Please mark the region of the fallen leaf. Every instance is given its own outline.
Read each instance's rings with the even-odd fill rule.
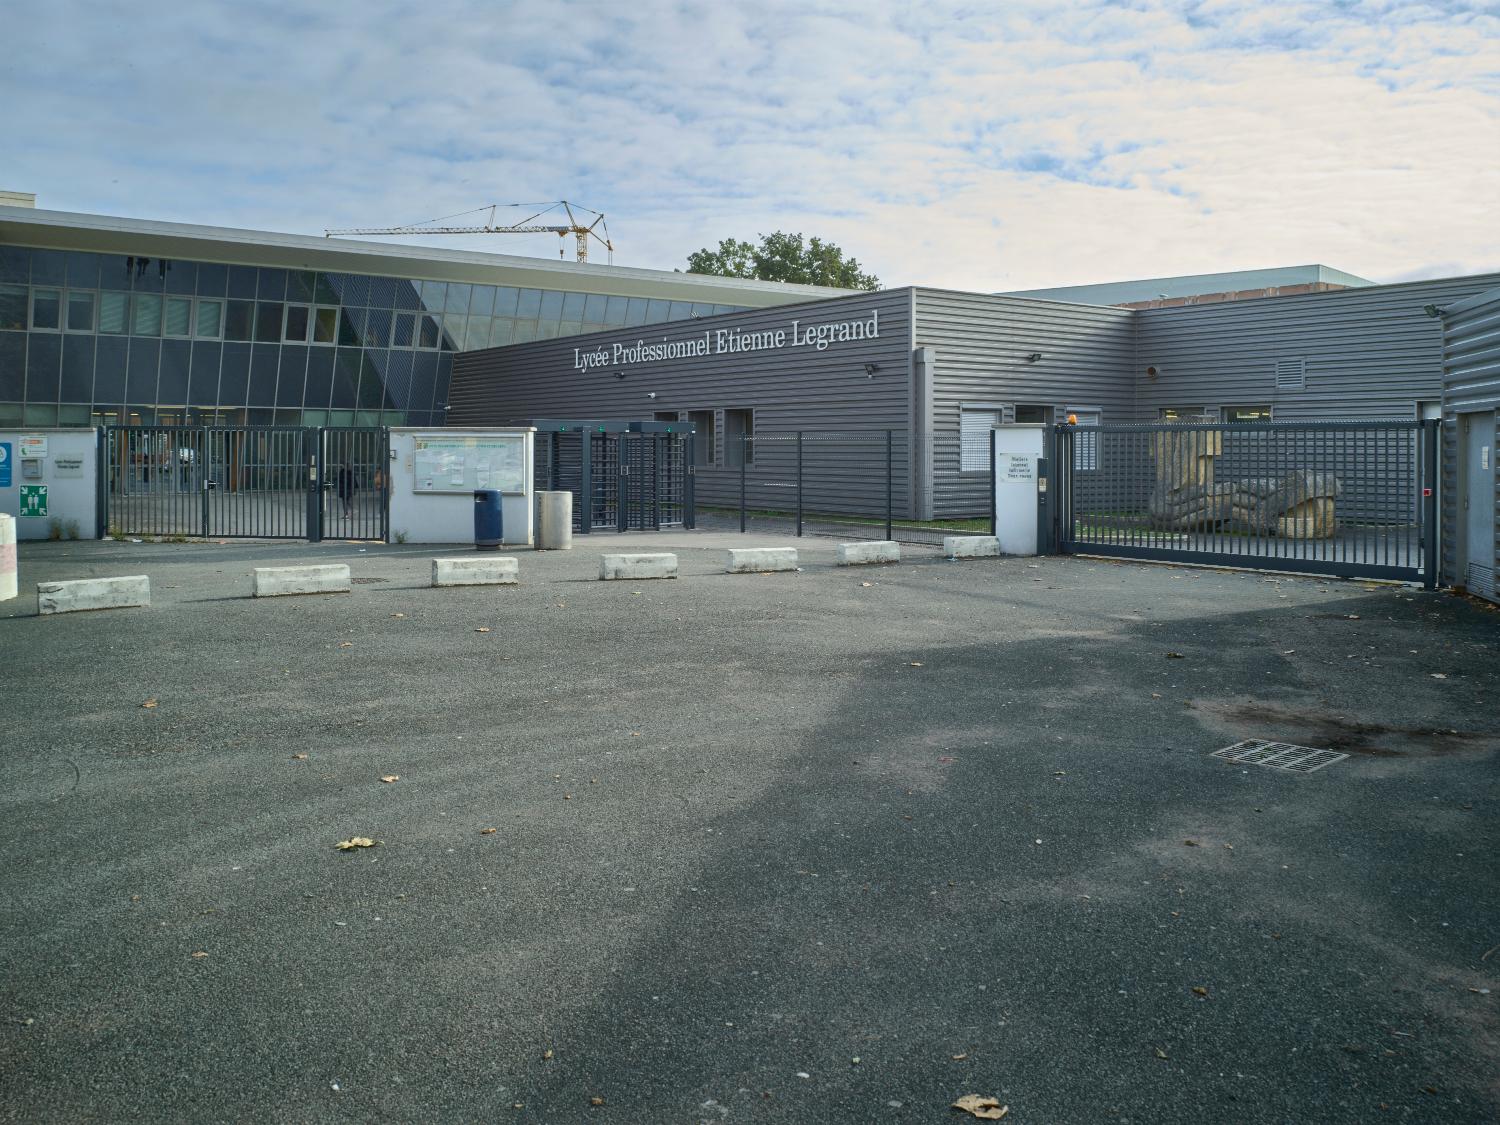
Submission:
[[[154,697],[146,700],[140,706],[144,709],[155,709],[158,705],[157,701]]]
[[[362,837],[353,837],[347,840],[339,842],[336,846],[339,850],[349,850],[357,848],[365,848],[372,847],[376,844],[373,839]]]
[[[476,627],[474,631],[478,633],[487,633],[491,632],[491,627]]]
[[[400,780],[400,775],[385,775],[380,778],[381,783],[393,783]]]
[[[345,648],[352,647],[352,642],[348,641],[344,641],[339,643],[337,647],[341,648]]]
[[[196,951],[191,954],[191,957],[195,959],[203,959],[208,957],[210,955],[205,951]]]
[[[990,1120],[1000,1120],[1008,1114],[1008,1105],[1001,1105],[996,1098],[970,1094],[959,1098],[951,1107],[965,1111],[977,1119]]]
[[[488,835],[490,834],[494,834],[498,831],[495,827],[490,827],[480,831],[480,834]]]
[[[1195,995],[1202,997],[1208,997],[1208,988],[1201,986],[1193,986],[1191,990]]]

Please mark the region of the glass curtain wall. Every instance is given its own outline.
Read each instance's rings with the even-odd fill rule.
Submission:
[[[552,291],[0,246],[0,426],[126,424],[442,425],[454,352],[735,311],[741,307]]]

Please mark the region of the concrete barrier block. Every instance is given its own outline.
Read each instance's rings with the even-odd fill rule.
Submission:
[[[253,597],[349,592],[351,587],[349,566],[343,564],[331,564],[253,569]]]
[[[756,573],[772,571],[795,571],[798,567],[798,554],[796,548],[745,548],[727,550],[726,573]]]
[[[1000,553],[998,539],[994,536],[953,536],[943,538],[943,550],[945,557],[952,559],[986,557],[998,557]]]
[[[484,557],[433,558],[431,586],[436,587],[478,585],[505,585],[518,583],[519,562],[515,557],[488,556]]]
[[[150,604],[149,577],[141,575],[37,583],[38,611],[41,615],[116,608],[142,607]]]
[[[839,544],[836,549],[836,565],[843,566],[879,563],[896,563],[900,561],[900,545],[893,541],[873,541]]]
[[[601,556],[600,580],[639,579],[661,579],[677,577],[678,561],[676,554],[662,553],[658,554],[616,554]]]

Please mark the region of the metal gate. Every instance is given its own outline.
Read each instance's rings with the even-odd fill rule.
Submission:
[[[384,539],[388,528],[388,436],[384,429],[323,429],[288,427],[113,426],[105,428],[103,465],[104,527],[116,534],[178,537],[305,539]]]
[[[1056,537],[1061,552],[1425,582],[1434,587],[1438,561],[1436,501],[1438,422],[1431,421],[1196,424],[1169,423],[1056,427],[1054,441]]]
[[[573,492],[573,529],[580,534],[602,531],[657,530],[675,526],[692,528],[694,522],[692,456],[693,430],[677,424],[644,422],[560,422],[546,419],[527,422],[537,427],[535,476],[540,488]]]

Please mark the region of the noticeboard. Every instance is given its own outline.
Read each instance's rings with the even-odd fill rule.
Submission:
[[[495,488],[507,493],[525,493],[525,435],[505,435],[461,437],[442,435],[414,435],[414,492],[467,492],[483,488]]]

